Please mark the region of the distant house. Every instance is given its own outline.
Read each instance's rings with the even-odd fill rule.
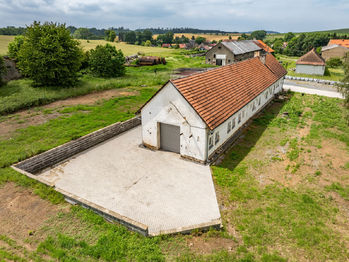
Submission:
[[[296,73],[314,75],[324,75],[325,67],[325,62],[323,58],[318,54],[316,52],[314,48],[313,49],[301,57],[296,61]]]
[[[333,45],[338,45],[349,48],[349,39],[331,39],[328,44],[328,46]]]
[[[202,43],[198,46],[198,49],[201,51],[207,51],[211,49],[212,47],[206,44]]]
[[[208,161],[229,142],[237,137],[244,124],[261,110],[273,99],[274,95],[282,90],[284,76],[288,73],[270,53],[264,56],[256,57],[229,65],[190,75],[186,77],[168,81],[140,110],[142,119],[142,136],[144,146],[153,149],[160,149],[177,153],[184,158],[204,163]]]
[[[322,56],[326,61],[331,58],[337,57],[339,58],[343,58],[349,51],[349,39],[331,39],[326,47],[322,47]]]
[[[170,48],[171,46],[171,44],[162,44],[162,47],[165,48]]]
[[[265,51],[252,40],[243,40],[241,41],[231,41],[223,42],[219,43],[210,49],[206,54],[206,63],[208,64],[221,65],[225,65],[244,60],[260,55]]]

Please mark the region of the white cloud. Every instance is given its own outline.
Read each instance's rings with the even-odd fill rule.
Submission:
[[[333,1],[329,0],[296,0],[292,1],[280,0],[266,0],[262,1],[252,0],[174,0],[170,1],[158,0],[28,0],[0,0],[0,26],[30,24],[34,20],[63,22],[77,26],[99,27],[121,26],[133,28],[154,27],[189,27],[238,31],[247,31],[257,29],[265,29],[283,31],[303,31],[333,28],[349,27],[349,18],[347,14],[349,10],[348,0]]]

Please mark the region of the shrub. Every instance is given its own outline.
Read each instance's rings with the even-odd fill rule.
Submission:
[[[6,73],[6,69],[3,57],[1,55],[0,57],[0,85],[1,87],[4,83],[2,80],[2,76]]]
[[[70,34],[69,30],[66,29],[65,24],[48,23],[40,24],[40,22],[34,22],[32,26],[27,27],[24,42],[19,51],[18,56],[19,62],[18,64],[23,73],[31,78],[36,86],[58,86],[67,87],[76,84],[78,78],[77,74],[80,68],[83,54],[79,42],[73,39]]]
[[[125,65],[124,67],[125,60],[124,56],[121,50],[117,51],[115,47],[108,44],[104,45],[106,46],[99,45],[94,49],[90,50],[89,68],[92,73],[93,74],[100,77],[116,77],[121,76],[125,74]]]
[[[338,67],[343,65],[343,63],[341,59],[337,57],[333,57],[335,58],[330,58],[326,63],[326,64],[329,68],[333,68]]]
[[[24,36],[20,35],[18,37],[17,35],[11,43],[9,43],[8,48],[9,56],[17,61],[18,61],[18,54],[20,49],[24,42]]]

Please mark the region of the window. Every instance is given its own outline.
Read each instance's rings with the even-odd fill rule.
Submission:
[[[266,91],[265,94],[265,99],[267,99],[268,95],[268,91]]]
[[[218,49],[221,49],[221,46],[219,46]]]
[[[208,61],[210,62],[211,60],[209,57]]]
[[[255,106],[255,102],[253,102],[252,105],[252,111],[255,111],[256,107]]]
[[[232,60],[228,59],[228,63],[232,62],[230,61]]]
[[[259,97],[258,100],[258,106],[262,105],[261,104],[261,97]]]
[[[230,133],[231,129],[231,122],[228,122],[227,129],[227,133]]]
[[[209,138],[209,148],[210,150],[213,146],[213,138],[211,135]]]
[[[245,110],[243,110],[242,113],[242,118],[246,117],[245,116]]]
[[[233,118],[232,121],[232,129],[236,128],[235,127],[235,118]]]
[[[216,58],[216,54],[215,55],[214,53],[213,58]]]
[[[220,138],[218,130],[215,135],[215,144],[217,144],[218,143]]]
[[[241,121],[241,113],[239,113],[238,118],[238,123],[242,122]]]

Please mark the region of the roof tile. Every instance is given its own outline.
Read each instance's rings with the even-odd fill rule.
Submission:
[[[258,57],[222,67],[175,80],[171,80],[172,83],[200,116],[211,130],[218,126],[256,97],[275,82],[286,74],[286,71],[272,55],[267,53],[265,66]]]
[[[316,53],[315,49],[314,48],[307,53],[299,58],[296,62],[296,64],[311,65],[325,65],[325,61],[324,60],[320,55]]]

